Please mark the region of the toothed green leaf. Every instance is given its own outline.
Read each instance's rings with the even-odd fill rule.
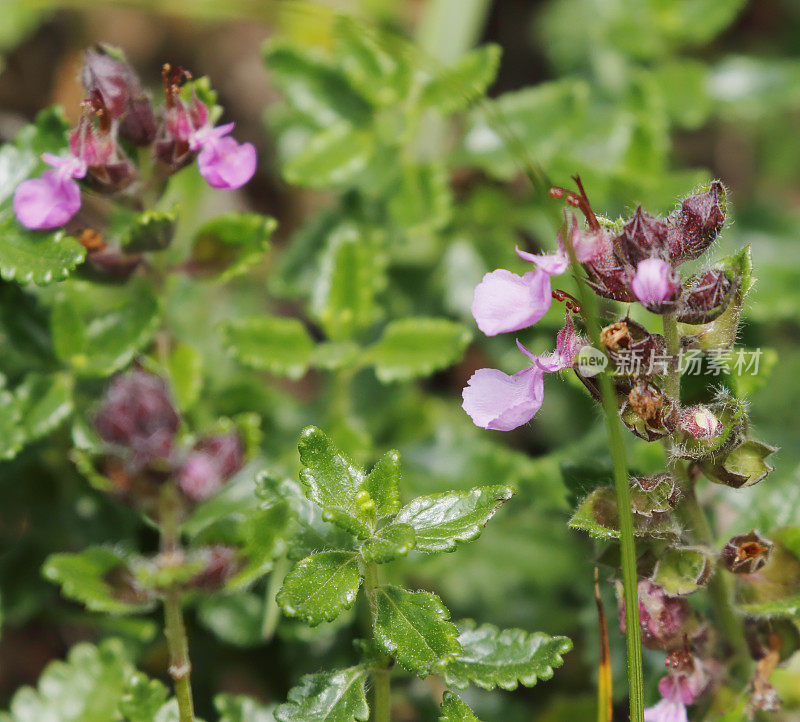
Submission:
[[[445,691],[442,702],[440,706],[440,713],[439,722],[480,722],[467,705],[454,694],[449,691]]]
[[[368,673],[364,667],[352,667],[338,671],[307,675],[302,678],[300,684],[289,691],[287,703],[280,705],[275,712],[275,718],[280,722],[363,722],[368,719],[369,713],[365,690]]]

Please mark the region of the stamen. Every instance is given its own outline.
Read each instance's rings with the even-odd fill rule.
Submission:
[[[579,209],[585,217],[590,229],[594,231],[600,230],[600,225],[598,219],[594,213],[579,176],[572,177],[578,187],[578,193],[562,187],[552,187],[549,191],[549,197],[556,199],[560,199],[565,198],[567,204]]]
[[[581,307],[578,301],[570,294],[560,289],[556,289],[552,291],[552,298],[560,302],[566,301],[565,306],[568,311],[576,314],[581,312]]]

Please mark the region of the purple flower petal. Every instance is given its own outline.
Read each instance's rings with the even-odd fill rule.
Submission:
[[[480,330],[488,336],[524,329],[536,323],[548,310],[552,300],[549,275],[538,269],[520,276],[504,269],[499,269],[486,274],[475,289],[471,310]]]
[[[473,374],[462,393],[464,409],[476,425],[482,428],[504,431],[509,431],[529,422],[541,407],[543,399],[543,372],[537,368],[531,367],[510,376],[496,369],[480,369]]]
[[[631,288],[638,301],[647,306],[659,304],[668,299],[673,295],[678,285],[674,271],[668,262],[660,258],[647,258],[639,263],[631,283]]]
[[[77,183],[69,178],[64,178],[59,170],[43,171],[42,177],[27,180],[19,184],[15,191],[13,202],[14,211],[19,222],[27,228],[35,230],[42,230],[56,228],[63,225],[72,218],[81,206],[80,189]]]
[[[517,340],[517,345],[520,351],[526,355],[538,368],[547,373],[552,373],[571,367],[576,356],[582,345],[581,340],[576,333],[574,323],[568,312],[564,328],[558,333],[557,338],[556,350],[550,353],[539,355],[534,354]]]
[[[686,707],[679,698],[662,698],[657,704],[644,710],[644,722],[688,722],[688,719]]]
[[[229,136],[205,142],[198,156],[198,165],[201,174],[213,188],[233,190],[241,187],[250,180],[256,170],[256,148],[250,143],[239,144]]]
[[[553,254],[539,255],[520,250],[517,246],[516,253],[524,260],[534,263],[538,269],[550,275],[558,275],[564,272],[569,264],[569,259],[561,248],[557,253]]]

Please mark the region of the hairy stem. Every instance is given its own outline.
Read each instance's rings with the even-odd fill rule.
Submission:
[[[388,657],[382,656],[380,661],[373,666],[372,675],[374,684],[373,695],[372,714],[371,718],[372,722],[391,722],[391,714],[390,661]],[[372,622],[374,627],[377,612],[374,598],[375,592],[379,585],[378,567],[375,562],[370,561],[363,564],[364,585],[369,605]]]
[[[280,610],[276,601],[276,596],[281,587],[286,576],[291,567],[291,563],[286,556],[281,556],[275,563],[267,582],[264,603],[264,613],[262,618],[261,633],[262,641],[267,642],[271,640],[274,635],[280,616]]]
[[[690,530],[697,541],[714,549],[714,536],[707,515],[697,499],[694,481],[687,472],[684,463],[672,453],[677,431],[664,442],[670,471],[680,484],[682,493],[681,501],[677,510],[680,519]],[[723,571],[716,569],[708,583],[708,592],[716,620],[727,645],[737,658],[745,659],[747,652],[741,621],[733,608],[731,601],[731,590]],[[681,377],[678,359],[680,348],[680,340],[674,315],[666,314],[662,317],[663,329],[670,361],[665,381],[664,390],[669,397],[679,403]]]
[[[625,608],[627,661],[630,714],[630,722],[643,722],[644,703],[641,636],[639,613],[637,560],[627,464],[615,392],[609,372],[603,371],[598,378],[612,462],[619,521],[619,538]],[[565,234],[566,244],[580,292],[582,316],[594,344],[599,348],[600,326],[596,300],[582,277],[568,234]]]
[[[165,637],[168,645],[170,662],[169,673],[173,680],[175,696],[178,704],[180,722],[195,722],[190,676],[191,668],[186,630],[183,620],[181,590],[174,585],[166,591],[164,597]],[[176,559],[179,553],[179,511],[175,486],[166,483],[162,490],[159,521],[161,536],[161,555],[175,555]]]

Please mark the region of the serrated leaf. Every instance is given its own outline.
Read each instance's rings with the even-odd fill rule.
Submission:
[[[288,160],[283,169],[286,180],[291,184],[313,188],[323,188],[341,186],[352,183],[367,166],[374,152],[375,142],[374,135],[368,130],[355,127],[346,122],[342,122],[327,128],[314,136],[297,155]]]
[[[174,235],[177,221],[177,209],[166,210],[150,209],[138,215],[131,224],[127,226],[121,236],[121,245],[127,252],[134,253],[163,250],[169,246]]]
[[[375,513],[379,518],[397,513],[400,508],[400,492],[399,488],[400,472],[400,459],[398,451],[392,450],[382,456],[369,473],[364,481],[363,488],[368,492],[373,503]]]
[[[302,678],[300,684],[289,691],[287,702],[279,706],[275,712],[275,718],[280,722],[364,722],[368,719],[369,713],[366,697],[367,670],[362,667],[352,667],[336,671],[307,675]]]
[[[188,264],[192,273],[205,277],[210,277],[222,283],[242,274],[262,261],[270,246],[270,239],[278,224],[274,218],[254,213],[228,213],[216,217],[202,225],[194,235]]]
[[[381,563],[385,563],[407,555],[410,550],[414,548],[415,535],[414,530],[410,525],[393,523],[382,528],[362,544],[361,553],[366,560]]]
[[[20,421],[27,442],[43,437],[62,424],[73,412],[72,392],[73,388],[73,378],[64,372],[50,375],[38,374],[28,374],[14,392],[15,399],[20,409]]]
[[[663,552],[658,561],[652,577],[653,581],[661,587],[670,595],[684,595],[689,594],[705,586],[713,572],[714,566],[714,560],[709,550],[701,547],[670,547]]]
[[[447,683],[462,690],[472,683],[487,690],[499,687],[508,690],[516,689],[519,683],[527,687],[533,686],[540,680],[549,680],[553,675],[553,668],[563,665],[562,655],[572,650],[572,642],[566,637],[552,637],[543,633],[528,633],[520,629],[501,630],[490,624],[478,626],[471,619],[458,623],[459,641],[462,648],[461,654],[447,665],[444,672]]]
[[[322,258],[320,271],[312,300],[312,308],[315,315],[320,321],[329,337],[334,340],[349,339],[357,332],[367,327],[381,316],[381,310],[374,300],[385,283],[383,272],[383,257],[371,239],[354,226],[348,225],[338,229],[330,235],[325,253]]]
[[[63,595],[84,604],[88,610],[112,614],[133,614],[147,611],[152,608],[153,602],[147,598],[146,593],[135,588],[131,580],[127,580],[116,589],[111,580],[112,573],[119,572],[126,573],[128,562],[127,555],[110,547],[91,546],[78,553],[66,553],[52,554],[46,559],[42,569],[43,576],[49,580],[60,585]]]
[[[456,491],[418,497],[402,508],[394,519],[394,523],[408,523],[415,531],[415,548],[420,551],[427,552],[453,551],[459,542],[472,541],[480,536],[482,529],[501,506],[513,496],[514,492],[510,487],[499,485],[494,486],[476,487],[468,491],[460,492]]]
[[[293,318],[259,316],[234,319],[223,324],[222,331],[225,344],[234,357],[242,363],[250,367],[295,379],[302,377],[308,368],[315,348],[315,344],[302,322]]]
[[[161,681],[148,678],[145,674],[137,672],[129,680],[126,691],[119,704],[119,710],[126,722],[153,722],[162,708],[167,703],[168,691]]]
[[[308,427],[302,432],[298,447],[303,468],[300,475],[300,479],[307,497],[323,509],[323,519],[335,523],[360,538],[365,538],[371,535],[371,516],[359,503],[358,493],[364,488],[364,473],[334,447],[330,439],[317,427]]]
[[[427,164],[407,164],[402,167],[399,181],[393,189],[388,201],[388,210],[393,222],[404,230],[408,234],[421,234],[439,231],[451,221],[453,201],[447,169],[440,164]]]
[[[437,595],[426,592],[410,592],[397,586],[382,586],[374,590],[375,619],[374,626],[375,640],[382,652],[395,658],[400,665],[422,677],[430,673],[432,669],[441,667],[457,656],[460,651],[460,646],[457,640],[457,629],[449,620],[449,613]]]
[[[23,687],[17,691],[11,701],[8,715],[0,713],[3,722],[108,722],[119,718],[117,707],[133,669],[121,642],[115,639],[108,639],[96,647],[86,643],[79,643],[71,649],[66,660],[50,662],[41,674],[36,688]]]
[[[298,563],[287,575],[276,597],[277,603],[286,615],[299,618],[312,626],[316,626],[326,621],[333,621],[342,611],[351,607],[355,602],[361,582],[358,558],[354,552],[333,552],[317,554],[307,557]]]
[[[66,279],[75,267],[84,261],[86,251],[81,244],[62,230],[52,231],[32,231],[25,228],[18,223],[11,213],[1,213],[0,218],[0,277],[7,281],[14,281],[25,284],[30,283],[45,285]]]
[[[483,95],[496,77],[502,49],[497,45],[489,44],[475,49],[464,55],[452,65],[445,68],[424,84],[420,92],[420,105],[433,107],[443,113],[448,114],[463,110]]]
[[[372,109],[367,100],[359,93],[342,73],[324,60],[310,52],[295,45],[280,41],[272,41],[265,44],[263,52],[266,64],[273,80],[286,97],[289,104],[323,128],[339,121],[345,120],[357,125],[364,125],[371,119]]]
[[[618,538],[619,534],[616,495],[613,487],[602,487],[592,492],[581,504],[570,520],[569,527],[586,531],[593,538],[606,540]],[[667,513],[649,515],[638,514],[634,515],[634,534],[638,536],[651,536],[657,538],[675,538],[681,533],[677,522]]]
[[[214,702],[215,707],[220,716],[218,722],[276,722],[270,707],[266,707],[252,699],[241,695],[236,696],[225,694],[215,696]]]
[[[55,350],[58,357],[72,368],[78,376],[106,377],[125,367],[153,336],[160,322],[160,304],[148,282],[143,279],[134,281],[123,287],[101,288],[91,284],[75,284],[64,290],[57,297],[51,316],[51,328]]]
[[[480,722],[467,705],[454,694],[448,690],[444,693],[442,702],[440,706],[440,713],[439,722]]]
[[[365,363],[374,365],[377,377],[384,383],[407,380],[428,375],[445,368],[459,360],[471,339],[471,333],[464,325],[444,319],[420,317],[396,320],[387,325],[379,341],[366,351]]]

